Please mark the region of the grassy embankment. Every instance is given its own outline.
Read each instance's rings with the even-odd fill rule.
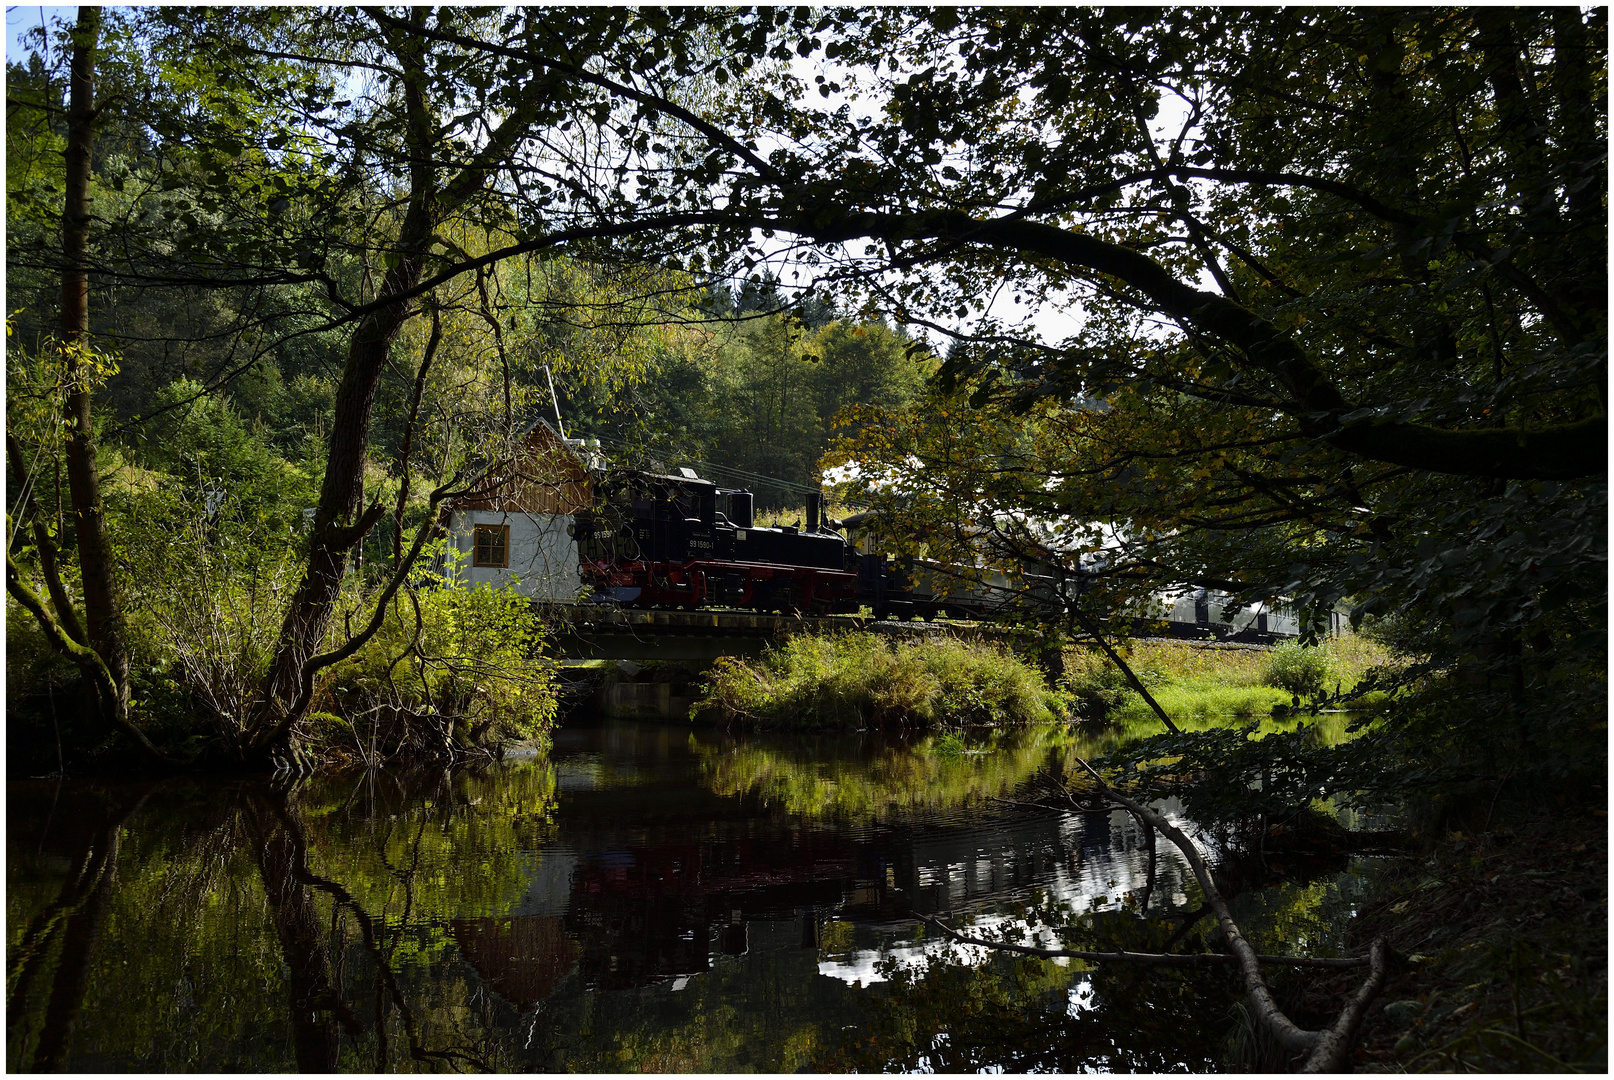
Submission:
[[[1394,659],[1387,649],[1362,636],[1341,634],[1310,650],[1291,642],[1269,649],[1163,640],[1138,640],[1122,654],[1149,692],[1178,725],[1192,730],[1236,720],[1262,719],[1273,716],[1275,707],[1293,707],[1296,698],[1309,699],[1321,692],[1335,697],[1353,690],[1371,668],[1390,665]],[[1159,722],[1151,708],[1100,650],[1078,647],[1065,652],[1066,684],[1082,719],[1107,721],[1125,730],[1158,728]],[[1381,703],[1384,695],[1371,692],[1348,707],[1370,709]]]
[[[1160,721],[1119,671],[1099,651],[1077,648],[1066,651],[1066,676],[1051,687],[1037,669],[1002,646],[983,641],[948,638],[895,642],[874,634],[850,633],[825,636],[797,635],[752,660],[725,658],[710,671],[697,711],[724,721],[769,728],[909,728],[1002,726],[1070,719],[1109,723],[1122,731],[1154,732]],[[1290,645],[1272,649],[1209,648],[1185,642],[1137,642],[1129,649],[1131,666],[1155,698],[1180,726],[1196,728],[1240,720],[1269,718],[1302,697],[1350,691],[1371,667],[1390,662],[1387,652],[1365,639],[1344,636],[1312,650]]]
[[[1062,719],[1068,714],[1068,698],[1048,686],[1040,673],[999,645],[948,638],[892,641],[871,633],[847,633],[821,636],[802,634],[787,639],[751,661],[731,656],[717,660],[705,683],[705,695],[694,710],[724,721],[768,728],[912,728],[1014,725]]]
[[[321,672],[301,735],[304,756],[332,770],[485,754],[520,742],[546,742],[558,712],[555,664],[542,654],[547,631],[541,616],[514,587],[420,590],[412,603],[396,597],[377,633],[351,657]],[[148,580],[126,610],[132,656],[133,719],[151,739],[176,757],[223,770],[235,767],[225,748],[246,740],[251,710],[278,638],[281,602],[297,568],[289,559],[259,568],[260,579],[210,556],[198,558],[165,580]],[[12,776],[128,771],[129,758],[84,703],[83,675],[48,644],[31,617],[7,598],[7,763]],[[365,590],[355,576],[345,583],[331,623],[345,635],[368,621],[378,589]]]

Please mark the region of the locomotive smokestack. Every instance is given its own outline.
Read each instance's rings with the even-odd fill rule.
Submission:
[[[806,514],[805,531],[810,534],[819,532],[820,514],[822,495],[816,492],[806,495]]]
[[[753,494],[747,490],[729,492],[729,511],[728,515],[732,524],[739,528],[748,529],[752,527],[754,522],[753,507]]]

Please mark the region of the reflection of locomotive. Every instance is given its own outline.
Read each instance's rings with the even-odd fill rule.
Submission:
[[[583,576],[597,598],[642,607],[732,607],[785,612],[850,613],[868,605],[879,616],[987,615],[1007,599],[1008,590],[935,581],[941,568],[861,552],[839,530],[844,523],[823,520],[819,495],[808,495],[803,526],[756,527],[751,492],[721,488],[685,469],[677,476],[624,471],[610,472],[596,481],[596,510],[577,515],[576,533]]]

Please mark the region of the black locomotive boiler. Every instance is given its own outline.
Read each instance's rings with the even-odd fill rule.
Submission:
[[[639,607],[732,607],[766,611],[827,613],[854,612],[858,609],[858,555],[852,546],[821,519],[819,498],[810,495],[803,527],[759,527],[754,524],[752,496],[748,491],[721,488],[686,469],[676,476],[633,471],[612,471],[597,481],[595,510],[577,515],[576,529],[582,576],[596,598]]]

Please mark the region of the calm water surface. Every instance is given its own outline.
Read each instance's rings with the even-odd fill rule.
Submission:
[[[128,787],[35,781],[8,785],[7,933],[8,1068],[76,1071],[939,1071],[1212,1070],[1222,1061],[1239,991],[1231,973],[1124,970],[992,954],[927,938],[915,914],[938,914],[1053,945],[1052,926],[1079,926],[1071,944],[1162,948],[1199,904],[1197,887],[1168,843],[1153,852],[1127,814],[1045,811],[1004,802],[1063,764],[1069,739],[1052,728],[1004,736],[984,752],[855,736],[735,739],[678,725],[576,720],[557,733],[552,753],[486,769],[345,777],[295,785],[174,783]],[[1350,878],[1247,890],[1235,900],[1246,927],[1263,947],[1329,950],[1328,926],[1349,902]]]

